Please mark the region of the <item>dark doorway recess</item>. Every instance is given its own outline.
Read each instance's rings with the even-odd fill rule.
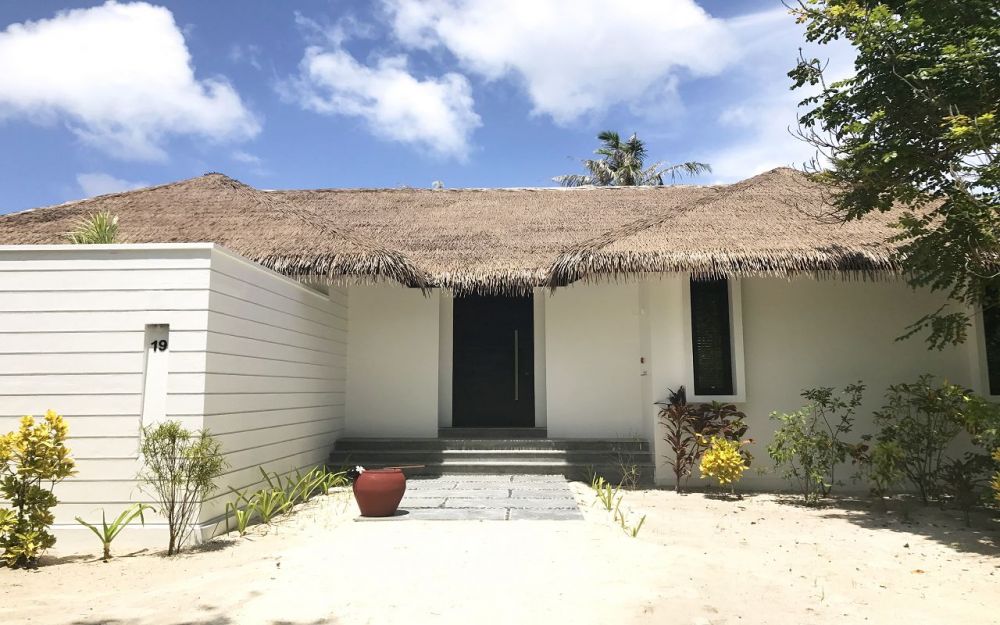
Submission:
[[[534,427],[534,374],[533,297],[467,296],[454,299],[453,352],[453,427]]]

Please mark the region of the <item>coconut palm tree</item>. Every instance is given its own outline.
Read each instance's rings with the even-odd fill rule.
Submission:
[[[602,158],[582,160],[588,174],[570,174],[554,177],[553,180],[563,186],[572,187],[586,185],[613,186],[664,185],[667,177],[673,182],[681,176],[712,172],[709,164],[692,161],[670,165],[659,162],[646,166],[644,161],[647,154],[644,142],[633,133],[624,143],[616,131],[603,131],[596,137],[603,143],[594,153]]]

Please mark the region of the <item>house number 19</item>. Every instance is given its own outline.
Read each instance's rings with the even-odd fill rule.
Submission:
[[[151,347],[154,352],[158,351],[162,352],[167,350],[168,346],[168,341],[165,339],[158,339],[160,340],[155,340],[150,343]]]

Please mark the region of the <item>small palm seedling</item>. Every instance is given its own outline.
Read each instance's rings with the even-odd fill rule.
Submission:
[[[602,477],[595,477],[592,487],[595,491],[598,500],[607,512],[612,512],[616,507],[616,502],[620,502],[621,498],[618,494],[621,486],[612,487],[611,483],[606,480]]]
[[[108,562],[111,558],[111,544],[119,534],[123,530],[137,518],[143,526],[145,510],[156,511],[153,507],[147,504],[137,503],[121,512],[115,520],[109,525],[106,520],[105,514],[102,509],[102,520],[100,528],[85,521],[79,516],[75,517],[76,521],[88,528],[101,540],[103,548],[103,561]]]
[[[226,504],[226,514],[227,532],[231,531],[229,518],[232,516],[235,522],[237,530],[240,536],[244,536],[247,532],[251,521],[257,510],[257,494],[247,497],[245,491],[238,491],[230,487],[230,489],[236,496],[236,500]]]
[[[285,491],[280,489],[268,488],[260,491],[253,496],[256,502],[256,510],[260,516],[262,522],[269,525],[276,516],[285,512],[291,508],[291,503]]]
[[[647,515],[643,515],[638,523],[634,526],[629,523],[625,512],[620,509],[622,499],[620,496],[614,508],[614,514],[613,519],[618,522],[623,532],[633,538],[636,538],[646,519]]]

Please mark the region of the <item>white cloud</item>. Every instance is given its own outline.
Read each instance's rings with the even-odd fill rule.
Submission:
[[[85,197],[91,197],[149,186],[147,182],[130,181],[118,178],[106,173],[100,172],[93,172],[91,173],[83,173],[77,174],[76,178],[77,182]]]
[[[120,4],[109,2],[96,8],[61,11],[50,19],[14,24],[0,33],[0,118],[23,118],[39,123],[65,122],[80,139],[115,156],[128,159],[165,159],[164,142],[169,135],[193,135],[217,141],[246,139],[259,133],[260,125],[252,113],[247,110],[235,89],[223,78],[196,79],[184,37],[168,9],[144,3]]]
[[[802,28],[784,9],[755,13],[729,22],[736,41],[743,53],[740,59],[727,74],[727,81],[719,86],[719,99],[724,104],[717,121],[728,139],[727,145],[699,156],[699,160],[709,162],[718,181],[727,182],[742,179],[779,166],[799,166],[816,156],[814,149],[790,133],[796,129],[797,103],[808,95],[808,90],[790,90],[791,80],[786,73],[795,65],[797,51],[801,47],[806,56],[814,55],[829,62],[827,69],[828,79],[835,80],[850,76],[853,72],[854,50],[848,43],[837,41],[825,46],[806,45]]]
[[[452,73],[421,79],[409,72],[406,56],[382,57],[372,66],[362,65],[342,48],[311,46],[305,52],[298,77],[292,80],[292,88],[285,91],[304,108],[326,114],[354,116],[364,119],[373,134],[387,139],[415,145],[441,156],[464,158],[468,154],[470,134],[482,123],[475,111],[469,82],[463,75]]]
[[[231,153],[232,159],[238,162],[251,165],[262,165],[262,159],[254,154],[241,150],[237,150]]]
[[[738,53],[726,23],[709,15],[692,0],[633,0],[610,3],[605,0],[504,0],[383,0],[392,21],[395,34],[404,45],[427,50],[441,47],[451,52],[463,67],[490,80],[511,76],[522,80],[537,114],[550,115],[557,123],[568,124],[586,114],[600,113],[612,105],[640,103],[639,110],[650,110],[649,102],[663,93],[669,98],[679,75],[717,75]]]
[[[261,50],[260,46],[253,44],[240,44],[236,43],[231,45],[227,56],[232,63],[237,64],[245,63],[258,71],[263,69],[260,59],[261,54]]]

